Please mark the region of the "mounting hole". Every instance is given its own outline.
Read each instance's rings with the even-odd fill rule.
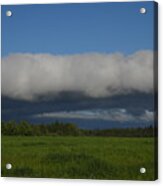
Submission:
[[[145,14],[147,12],[146,9],[147,8],[142,7],[141,9],[140,7],[140,12],[141,14]]]
[[[12,168],[12,165],[9,163],[6,164],[6,169],[8,169],[8,170]]]
[[[7,17],[11,17],[12,15],[12,13],[9,9],[7,12],[6,10],[6,15]]]
[[[140,173],[144,174],[145,172],[146,174],[146,170],[143,166],[141,169],[140,167]]]

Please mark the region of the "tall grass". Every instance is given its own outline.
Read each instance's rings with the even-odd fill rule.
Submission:
[[[154,180],[154,138],[121,138],[115,137],[111,138],[103,137],[62,137],[42,136],[36,137],[2,136],[2,176],[7,177],[31,177],[56,178],[101,179],[113,179]],[[6,170],[5,164],[9,162],[13,166],[11,170]],[[141,167],[145,167],[147,171],[144,175],[139,172]]]

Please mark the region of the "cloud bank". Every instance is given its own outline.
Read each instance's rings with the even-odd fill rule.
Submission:
[[[151,93],[153,90],[153,51],[140,51],[128,56],[125,56],[120,53],[107,54],[93,53],[73,55],[63,55],[37,54],[13,54],[3,58],[2,61],[2,95],[12,98],[32,101],[37,99],[40,96],[58,95],[60,92],[73,91],[81,92],[87,96],[97,98],[130,93],[131,92],[137,91],[145,93]]]
[[[141,121],[150,122],[154,121],[154,113],[151,111],[145,110],[141,115],[137,116],[131,114],[126,111],[126,109],[111,109],[107,110],[99,109],[95,109],[93,110],[86,110],[68,111],[52,112],[46,113],[42,113],[34,115],[33,117],[40,118],[57,118],[76,119],[94,119],[110,121],[124,122],[135,121]]]

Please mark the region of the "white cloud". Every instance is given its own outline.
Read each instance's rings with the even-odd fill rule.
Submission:
[[[37,99],[38,96],[45,96],[51,94],[56,95],[63,91],[80,91],[91,97],[101,97],[110,96],[118,94],[124,94],[133,91],[137,91],[149,93],[153,90],[153,51],[140,51],[128,56],[125,56],[120,53],[107,54],[93,53],[73,55],[63,55],[37,54],[12,54],[2,59],[2,95],[17,99],[32,100]]]
[[[79,119],[93,119],[104,120],[121,122],[134,121],[152,121],[154,120],[154,116],[152,111],[145,110],[145,111],[146,112],[139,116],[135,116],[129,113],[124,109],[111,109],[107,110],[99,109],[96,109],[92,110],[85,110],[69,111],[51,112],[46,113],[42,113],[34,115],[33,117],[38,118],[60,118]]]
[[[150,121],[154,119],[154,112],[146,110],[145,109],[145,113],[141,116],[141,119],[146,121]]]
[[[34,117],[41,118],[68,118],[85,119],[97,119],[106,120],[121,121],[127,121],[132,119],[132,116],[130,114],[126,113],[126,110],[124,109],[113,109],[107,110],[99,109],[96,109],[92,110],[86,110],[68,111],[63,111],[57,112],[43,113],[35,115]]]

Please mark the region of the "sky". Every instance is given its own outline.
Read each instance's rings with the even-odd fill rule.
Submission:
[[[96,3],[92,4],[88,3],[78,4],[61,4],[39,5],[25,5],[2,6],[2,57],[12,53],[39,53],[62,54],[71,54],[93,52],[102,52],[106,53],[121,52],[124,54],[130,54],[138,50],[150,49],[153,50],[153,24],[154,20],[153,16],[154,2],[133,2],[127,3]],[[148,10],[146,14],[139,14],[140,7],[144,7]],[[6,10],[11,10],[13,14],[11,18],[6,16]]]
[[[12,5],[2,6],[2,120],[27,120],[33,123],[48,123],[57,120],[65,122],[73,122],[77,124],[82,128],[93,128],[136,127],[142,127],[154,124],[153,54],[154,48],[154,34],[153,30],[154,22],[154,2],[132,2],[130,3],[59,4],[47,5]],[[139,11],[142,6],[148,11],[143,15]],[[12,11],[12,16],[7,18],[6,14],[7,9]]]

